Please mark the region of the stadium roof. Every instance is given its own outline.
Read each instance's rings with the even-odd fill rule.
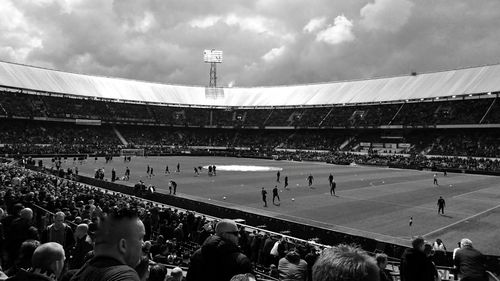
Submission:
[[[202,87],[162,84],[149,82],[71,73],[5,62],[0,62],[0,85],[6,87],[20,88],[29,90],[88,97],[155,103],[178,104],[200,106],[221,106],[234,107],[247,106],[251,107],[268,106],[308,106],[334,104],[367,103],[389,102],[394,101],[424,99],[496,92],[500,90],[500,65],[493,65],[423,74],[365,80],[333,82],[318,84],[297,85],[268,87],[236,88],[223,88],[212,91]]]

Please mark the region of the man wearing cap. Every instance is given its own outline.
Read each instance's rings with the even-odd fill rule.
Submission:
[[[188,281],[196,281],[200,280],[207,281],[229,281],[232,276],[243,273],[252,273],[251,261],[241,252],[238,246],[239,234],[238,228],[236,224],[233,220],[223,219],[216,225],[215,234],[207,238],[204,242],[201,248],[196,251],[191,258],[191,262],[186,279]]]

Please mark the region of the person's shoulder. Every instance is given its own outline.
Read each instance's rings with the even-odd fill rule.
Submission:
[[[304,259],[300,259],[298,265],[300,267],[307,267],[308,265],[308,264]]]
[[[140,281],[140,279],[136,271],[132,268],[128,266],[124,265],[122,266],[117,266],[114,268],[112,267],[107,269],[108,273],[105,280],[110,281]]]
[[[121,264],[117,261],[111,258],[103,257],[94,257],[87,265],[87,267],[76,274],[77,278],[71,280],[86,280],[89,276],[89,274],[95,277],[99,276],[98,280],[115,281],[123,281],[127,280],[138,281],[140,280],[137,273],[134,269],[127,265]]]
[[[411,259],[416,255],[416,251],[415,250],[411,248],[407,248],[403,253],[402,258],[403,260],[407,259],[405,260]]]
[[[247,272],[252,272],[252,264],[249,258],[244,254],[240,252],[236,253],[235,254],[235,261],[240,270]]]

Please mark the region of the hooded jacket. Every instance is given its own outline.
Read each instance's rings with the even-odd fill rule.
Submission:
[[[285,281],[305,281],[307,274],[307,263],[305,260],[301,259],[298,253],[294,251],[291,251],[286,254],[286,256],[280,259],[278,267],[279,272],[280,280]]]
[[[237,245],[236,245],[230,241],[224,239],[217,235],[214,235],[207,238],[200,249],[199,249],[192,255],[190,264],[186,279],[188,281],[229,281],[234,275],[246,273],[252,273],[251,262],[245,255],[241,253]]]

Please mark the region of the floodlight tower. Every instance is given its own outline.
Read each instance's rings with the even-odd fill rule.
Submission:
[[[223,52],[218,50],[213,49],[211,50],[204,50],[204,62],[206,63],[210,63],[210,77],[209,88],[216,88],[217,86],[216,63],[222,63]]]

